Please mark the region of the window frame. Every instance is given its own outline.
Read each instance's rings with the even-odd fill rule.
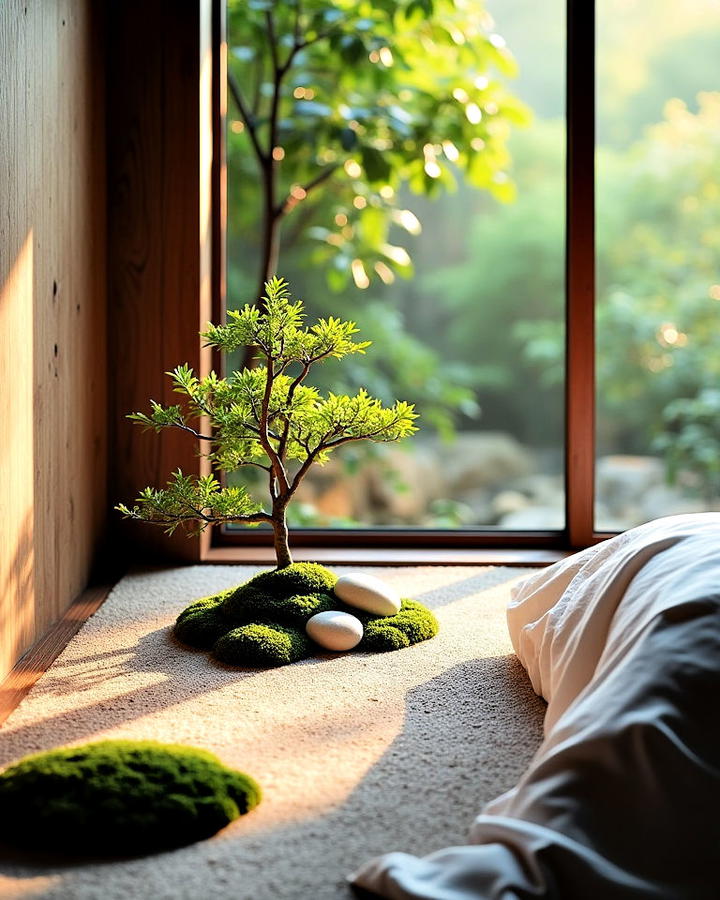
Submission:
[[[442,531],[416,528],[293,529],[293,546],[297,557],[317,560],[415,564],[419,561],[444,563],[493,562],[541,565],[612,536],[595,530],[595,110],[595,0],[566,0],[566,52],[565,351],[565,527],[559,530],[525,531],[475,528]],[[227,176],[225,154],[225,121],[227,110],[227,53],[225,0],[213,0],[213,122],[214,152],[213,185],[213,320],[223,321],[226,295],[226,252]],[[232,532],[223,527],[213,529],[210,545],[202,555],[209,561],[266,561],[272,558],[271,535],[260,531]]]

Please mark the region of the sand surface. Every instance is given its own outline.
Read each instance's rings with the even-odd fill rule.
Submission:
[[[241,582],[260,569],[235,566],[198,566],[142,572],[124,577],[0,731],[1,766],[31,752],[103,738],[137,738],[190,744],[213,750],[225,763],[251,773],[265,790],[263,804],[212,839],[171,853],[114,862],[18,859],[0,856],[0,897],[37,897],[70,900],[179,900],[349,900],[344,876],[369,857],[394,849],[421,854],[464,841],[466,830],[484,803],[515,784],[540,742],[544,702],[535,696],[509,642],[504,613],[511,584],[527,572],[501,567],[432,567],[368,569],[435,610],[442,630],[435,639],[394,653],[331,655],[272,670],[250,671],[225,668],[202,653],[188,651],[173,642],[169,632],[176,615],[192,600]]]

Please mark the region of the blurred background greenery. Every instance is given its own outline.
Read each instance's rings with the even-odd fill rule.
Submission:
[[[315,38],[288,73],[281,93],[276,174],[281,198],[330,168],[322,183],[292,203],[283,219],[278,267],[311,313],[353,318],[375,346],[367,358],[323,369],[321,386],[336,391],[364,386],[387,401],[397,397],[417,403],[422,429],[410,448],[357,452],[317,477],[295,512],[295,525],[411,525],[445,527],[555,528],[563,525],[562,465],[564,366],[564,2],[512,0],[414,2],[406,17],[407,3],[305,0],[303,32]],[[598,528],[625,528],[658,515],[713,507],[717,503],[720,426],[712,404],[718,386],[720,313],[720,4],[715,0],[598,0],[597,89],[597,224]],[[229,129],[228,303],[233,308],[256,296],[262,245],[262,183],[244,119],[231,103]],[[229,0],[230,69],[237,85],[254,99],[256,131],[263,136],[263,111],[272,98],[267,16],[278,8],[269,0]],[[294,26],[292,2],[274,25],[280,55],[290,46]]]

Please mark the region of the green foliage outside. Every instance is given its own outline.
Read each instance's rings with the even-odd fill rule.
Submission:
[[[601,11],[598,25],[597,298],[598,453],[662,454],[668,463],[668,480],[712,503],[710,457],[720,458],[720,419],[708,420],[705,400],[718,384],[720,361],[716,348],[720,324],[720,236],[717,161],[720,150],[720,98],[716,62],[720,46],[720,10],[702,0],[678,6],[671,2],[625,4],[611,0]],[[536,114],[531,130],[515,132],[509,145],[517,187],[517,201],[481,212],[468,232],[460,264],[418,272],[415,309],[430,307],[434,294],[444,286],[455,326],[441,351],[460,362],[481,356],[491,377],[479,381],[484,427],[507,429],[531,446],[543,446],[562,435],[564,357],[562,244],[563,240],[564,131],[560,83],[551,91],[535,75],[547,72],[535,35],[546,26],[544,44],[558,42],[561,19],[545,7],[534,9],[519,0],[496,5],[499,25],[521,62],[517,89]],[[696,413],[704,435],[695,454],[688,449],[698,432],[688,429]]]
[[[668,404],[663,413],[663,427],[655,442],[655,449],[664,455],[667,461],[669,481],[674,484],[683,479],[686,487],[702,496],[708,509],[714,508],[720,498],[720,391],[716,388],[705,388],[693,399],[677,399]]]
[[[339,375],[328,372],[323,387],[340,379],[342,390],[354,391],[360,383],[386,401],[399,392],[415,403],[422,398],[424,423],[449,436],[457,414],[477,415],[473,367],[441,359],[428,343],[415,339],[402,312],[387,303],[385,286],[414,274],[413,245],[423,225],[411,208],[414,197],[437,196],[466,184],[507,202],[515,196],[507,144],[512,126],[528,124],[529,112],[507,87],[517,65],[481,4],[442,0],[307,0],[283,3],[272,0],[229,0],[228,11],[230,99],[228,141],[229,200],[228,243],[230,306],[279,269],[292,281],[301,276],[304,295],[313,295],[314,313],[328,315],[341,292],[349,313],[359,291],[379,292],[371,303],[363,296],[362,326],[384,352],[371,366],[355,360]]]
[[[664,119],[626,152],[604,148],[598,158],[598,305],[597,319],[600,449],[621,445],[628,452],[646,452],[661,423],[664,408],[678,397],[689,398],[718,382],[720,359],[716,351],[720,305],[708,292],[719,279],[720,225],[714,212],[720,199],[716,160],[720,150],[720,94],[703,94],[695,113],[679,103],[668,104]],[[512,148],[523,174],[516,202],[474,222],[468,237],[469,251],[466,262],[425,275],[420,290],[446,288],[451,323],[442,346],[461,361],[481,354],[488,370],[495,369],[494,379],[486,381],[483,407],[496,422],[501,418],[530,443],[542,443],[543,432],[560,432],[564,370],[563,261],[556,248],[562,244],[564,212],[562,205],[562,123],[536,124],[532,135],[516,135]],[[483,303],[476,303],[476,284],[483,284]],[[531,379],[535,386],[531,394],[522,388]],[[512,244],[514,255],[502,251]]]
[[[295,563],[286,568],[260,573],[239,587],[194,602],[181,613],[176,622],[174,634],[182,643],[200,650],[210,650],[215,658],[229,665],[248,667],[271,667],[285,665],[323,651],[306,635],[304,627],[309,618],[317,613],[333,609],[350,613],[363,623],[365,634],[356,650],[379,652],[396,650],[432,638],[439,630],[438,622],[431,611],[417,601],[404,599],[399,613],[393,616],[379,617],[347,605],[334,595],[333,589],[338,577],[325,567],[310,563]]]
[[[261,789],[249,775],[226,767],[212,753],[190,747],[145,741],[109,740],[76,747],[62,748],[24,758],[0,773],[0,803],[4,812],[0,824],[0,836],[4,842],[32,851],[81,855],[119,856],[165,850],[207,838],[260,803]]]
[[[710,292],[719,279],[720,225],[715,214],[720,197],[716,162],[720,149],[720,94],[701,94],[694,112],[678,101],[667,105],[663,120],[625,152],[604,148],[598,157],[598,251],[597,372],[600,452],[620,446],[627,452],[647,453],[663,425],[664,411],[679,398],[690,399],[719,382],[720,358],[716,352],[720,305]],[[533,376],[557,418],[561,413],[564,348],[562,274],[561,260],[551,250],[562,233],[562,209],[547,200],[561,185],[561,160],[557,150],[536,156],[536,175],[522,184],[517,204],[498,210],[494,221],[480,220],[472,231],[471,244],[499,247],[512,239],[532,266],[532,273],[504,255],[478,256],[461,267],[436,273],[434,281],[448,283],[457,317],[467,324],[452,337],[461,356],[472,354],[475,344],[463,336],[475,334],[488,309],[492,333],[508,333],[511,346],[483,346],[484,355],[502,370],[503,354],[511,356],[517,365],[506,367],[502,393],[530,440],[539,441],[547,424],[546,411],[535,408],[537,393],[529,398],[520,386]],[[479,281],[486,285],[487,309],[472,306],[470,284]],[[545,147],[558,148],[558,141],[548,140]],[[539,307],[532,318],[533,301],[539,298]],[[501,297],[513,298],[501,309]],[[522,289],[523,282],[533,285],[531,292]]]

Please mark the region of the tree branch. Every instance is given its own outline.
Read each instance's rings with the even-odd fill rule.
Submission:
[[[310,454],[296,474],[289,491],[290,495],[294,493],[303,478],[317,457],[322,451],[335,448],[346,443],[372,439],[372,435],[363,435],[361,436],[350,436],[316,447]],[[376,439],[375,443],[388,443],[397,441],[400,438],[389,438],[385,439]]]
[[[201,509],[195,507],[187,501],[183,501],[187,511],[179,513],[171,513],[153,504],[148,504],[149,508],[153,514],[154,518],[147,518],[135,509],[125,511],[125,517],[156,524],[166,524],[179,523],[199,519],[208,524],[222,524],[228,522],[236,522],[252,524],[265,523],[272,524],[272,516],[262,511],[255,513],[235,515],[217,516],[209,515]]]
[[[270,460],[273,472],[278,484],[278,493],[286,493],[289,488],[288,478],[283,463],[269,439],[268,418],[269,406],[273,383],[273,373],[270,358],[266,368],[266,383],[259,421],[259,439],[262,446]],[[273,488],[271,479],[271,493]]]
[[[263,465],[257,462],[248,460],[245,460],[238,463],[238,467],[249,466],[255,467],[260,469],[271,474],[272,470],[270,466]]]
[[[183,422],[170,422],[160,423],[154,422],[148,418],[148,420],[143,420],[142,423],[148,428],[158,429],[175,428],[185,431],[191,434],[197,439],[211,442],[215,440],[215,438],[211,436],[203,434],[194,429]]]
[[[274,19],[271,11],[267,10],[265,14],[268,42],[275,71],[277,73],[280,69],[277,47]]]
[[[329,179],[339,167],[339,164],[334,164],[321,170],[315,177],[305,184],[300,187],[307,195],[315,188]],[[300,201],[289,193],[277,209],[275,213],[279,216],[285,215],[291,211]]]
[[[327,444],[321,445],[321,450],[333,449],[339,446],[350,442],[366,440],[373,440],[377,443],[386,443],[398,441],[400,437],[392,438],[376,438],[375,435],[379,434],[384,428],[372,433],[356,436],[348,436],[334,440]]]
[[[206,514],[191,507],[192,513],[175,515],[166,513],[157,518],[150,520],[144,518],[140,515],[131,514],[130,518],[155,524],[166,524],[181,523],[200,519],[207,524],[215,525],[228,523],[251,524],[257,524],[264,523],[272,525],[273,521],[272,517],[266,513],[260,513],[245,515],[214,516]]]
[[[387,423],[373,431],[357,435],[350,435],[332,440],[321,439],[317,446],[311,451],[294,478],[290,488],[290,495],[296,490],[304,476],[319,454],[324,451],[333,449],[347,443],[365,440],[374,440],[378,443],[387,443],[396,441],[401,438],[377,438],[377,436],[387,429],[400,422],[400,418],[396,418],[395,422]]]
[[[253,88],[253,95],[252,112],[254,116],[257,116],[260,110],[261,94],[262,85],[264,81],[265,67],[265,59],[263,54],[257,53],[255,60],[255,82]]]
[[[160,426],[163,427],[176,427],[191,434],[197,439],[211,442],[215,440],[212,436],[205,435],[200,433],[191,427],[185,424],[177,423],[173,423],[166,426]]]
[[[269,491],[271,499],[274,505],[278,495],[277,484],[275,474],[271,467],[269,470]]]
[[[309,372],[312,363],[309,361],[304,363],[301,371],[291,384],[288,390],[287,399],[287,406],[290,407],[296,389],[302,382]],[[290,418],[286,417],[282,436],[281,436],[278,448],[278,455],[284,464],[290,425]]]
[[[264,164],[269,157],[269,153],[265,152],[260,144],[254,122],[254,118],[245,103],[234,75],[228,70],[228,83],[231,93],[249,134],[254,149],[260,163]]]
[[[300,36],[301,34],[301,24],[302,4],[301,0],[296,0],[296,14],[294,26],[294,45],[298,47],[301,42]]]
[[[319,32],[316,36],[311,39],[304,40],[296,43],[293,49],[292,55],[293,57],[299,52],[306,48],[315,44],[331,36],[335,32],[342,30],[342,23],[337,23],[327,30],[323,32]]]
[[[309,453],[307,457],[296,474],[289,489],[289,494],[292,495],[295,491],[311,466],[314,463],[317,456],[320,451],[317,448]]]
[[[309,359],[309,364],[311,365],[317,362],[330,355],[334,350],[336,345],[332,345],[319,354]]]

